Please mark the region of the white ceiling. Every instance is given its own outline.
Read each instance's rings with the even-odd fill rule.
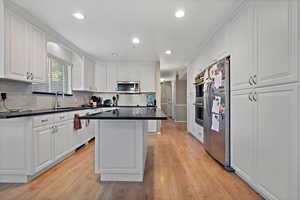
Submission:
[[[178,68],[190,62],[195,56],[201,44],[232,11],[239,5],[242,0],[132,0],[29,0],[11,0],[28,10],[34,15],[38,17],[59,33],[82,49],[101,60],[143,61],[160,61],[162,70],[164,71]],[[77,21],[71,15],[78,10],[86,15],[86,20],[82,21]],[[185,10],[185,17],[181,19],[174,18],[174,14],[177,8],[181,8]],[[132,37],[139,37],[142,43],[134,49],[131,42]],[[169,56],[164,54],[166,49],[171,49],[174,53]],[[119,53],[117,57],[112,56],[113,52]]]

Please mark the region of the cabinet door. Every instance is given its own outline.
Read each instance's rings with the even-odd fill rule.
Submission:
[[[247,4],[240,10],[238,15],[233,19],[230,30],[229,39],[231,47],[230,46],[231,56],[231,86],[233,90],[248,88],[252,87],[249,83],[250,76],[253,74],[253,61],[252,57],[253,42],[254,44],[253,37],[253,25],[254,19],[253,8],[251,5]]]
[[[27,73],[29,72],[27,63],[27,59],[28,50],[26,46],[27,23],[21,18],[9,10],[6,10],[6,18],[5,51],[5,77],[11,79],[19,80],[23,81],[27,81]]]
[[[95,69],[95,83],[97,90],[97,91],[101,91],[102,92],[107,91],[107,74],[106,65],[104,64],[98,64]]]
[[[0,12],[1,10],[0,15],[0,76],[4,76],[4,65],[5,67],[4,62],[4,29],[5,31],[4,23],[5,25],[4,20],[5,16],[4,15],[5,11],[4,13],[4,7],[3,0],[0,0]]]
[[[72,121],[57,125],[57,129],[55,133],[54,134],[54,150],[55,160],[57,160],[61,158],[65,155],[70,152],[72,144],[71,144],[73,128],[73,123]]]
[[[144,92],[155,92],[156,85],[155,76],[155,66],[150,65],[146,65],[146,66],[140,68],[140,73],[139,71],[140,77],[139,81],[140,80],[141,81],[140,83],[141,91]]]
[[[46,42],[45,33],[36,27],[30,24],[28,26],[28,37],[27,41],[28,47],[28,56],[29,54],[28,60],[28,64],[30,73],[32,73],[32,81],[35,82],[45,82],[46,78]]]
[[[116,91],[117,81],[117,69],[118,65],[114,63],[111,63],[107,65],[107,91]]]
[[[53,163],[53,153],[52,155],[53,146],[52,148],[53,143],[52,139],[53,129],[48,126],[44,127],[40,128],[34,129],[34,138],[35,146],[34,144],[35,171],[37,172],[45,168],[51,164]]]
[[[257,138],[255,148],[257,150],[256,157],[256,178],[262,192],[270,199],[276,199],[285,200],[298,199],[297,194],[298,185],[297,178],[298,171],[297,162],[297,151],[298,147],[297,143],[298,133],[297,123],[298,113],[298,89],[297,85],[288,85],[282,86],[258,89],[257,92],[257,113],[256,117],[257,129]]]
[[[84,88],[87,90],[95,90],[95,83],[94,79],[95,69],[95,65],[94,61],[86,57],[85,56],[84,63]]]
[[[253,167],[254,167],[253,162],[254,157],[253,151],[254,133],[255,129],[254,128],[254,111],[255,105],[254,101],[251,96],[253,91],[251,90],[245,90],[233,92],[231,102],[231,150],[232,166],[236,171],[240,175],[245,179],[249,181],[253,178],[253,172],[254,174]]]
[[[257,51],[257,61],[258,65],[257,70],[257,81],[259,86],[267,85],[271,85],[292,82],[296,81],[298,77],[297,54],[297,11],[296,1],[289,0],[281,1],[271,0],[273,1],[257,1],[256,4],[258,41],[257,42],[258,46]]]

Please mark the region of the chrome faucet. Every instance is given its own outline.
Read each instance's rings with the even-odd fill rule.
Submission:
[[[54,109],[59,109],[57,108],[61,107],[58,100],[58,94],[61,92],[57,91],[55,94],[55,100]],[[63,93],[62,94],[63,96]]]

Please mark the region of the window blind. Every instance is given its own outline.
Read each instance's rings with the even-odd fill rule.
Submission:
[[[71,65],[51,55],[48,55],[47,60],[47,79],[45,83],[41,83],[33,84],[33,92],[38,93],[45,93],[54,94],[58,92],[61,93],[70,95],[72,94],[71,77]]]

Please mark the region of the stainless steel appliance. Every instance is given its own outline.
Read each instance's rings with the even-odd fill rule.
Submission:
[[[195,110],[195,122],[200,125],[203,126],[204,118],[204,98],[203,100],[204,94],[204,72],[201,72],[195,79],[195,87],[196,93]]]
[[[117,84],[117,92],[124,93],[140,93],[140,82],[138,81],[118,81]]]
[[[231,167],[230,158],[230,56],[220,60],[208,67],[205,71],[204,82],[205,82],[204,87],[204,146],[206,150],[213,158],[224,166],[227,171],[234,171]]]

